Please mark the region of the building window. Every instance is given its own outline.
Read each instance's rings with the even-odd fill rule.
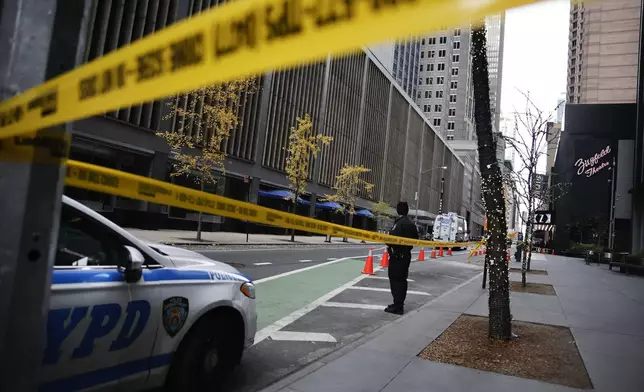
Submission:
[[[445,65],[444,63],[441,63],[437,64],[437,69],[438,71],[442,71],[445,70]]]
[[[420,99],[421,97],[421,92],[419,91],[418,90],[417,99]]]
[[[448,124],[447,129],[450,130],[454,130],[455,128],[455,122],[451,121],[448,121]]]
[[[435,45],[436,43],[436,38],[434,37],[428,39],[428,44],[431,45]]]
[[[439,118],[434,118],[433,121],[433,125],[438,127],[439,125],[440,127],[441,119]]]
[[[455,117],[456,113],[456,109],[454,108],[449,108],[448,111],[448,116],[453,117]]]
[[[422,85],[423,83],[423,82],[422,78],[419,78],[419,85]]]
[[[433,84],[433,77],[429,77],[429,81],[428,84],[431,85]]]
[[[456,49],[460,49],[460,41],[454,41],[453,44],[453,48]]]
[[[425,98],[428,98],[426,99],[432,98],[432,91],[428,90],[429,91],[425,91]]]
[[[438,55],[439,58],[443,58],[446,57],[446,50],[442,49],[444,50],[439,50]]]
[[[452,135],[447,135],[447,139],[448,141],[452,141],[454,140],[454,136]]]
[[[439,113],[442,112],[442,105],[440,104],[436,104],[434,107],[434,111]]]
[[[434,58],[435,56],[435,51],[433,50],[429,50],[427,55],[429,59],[430,58]]]
[[[444,97],[444,93],[443,90],[437,90],[436,93],[436,98],[442,98]]]
[[[451,71],[451,75],[454,76],[458,76],[459,69],[457,68],[452,68]]]
[[[422,63],[420,66],[420,72],[423,72],[424,66]]]
[[[430,71],[434,71],[434,64],[428,64],[427,66],[427,70]]]
[[[456,103],[457,101],[457,95],[455,94],[451,94],[449,100],[450,103]]]
[[[439,42],[441,44],[446,44],[447,42],[447,37],[443,36],[444,37],[440,37]]]
[[[431,112],[431,105],[426,105],[428,104],[424,105],[424,112],[427,113]]]
[[[421,58],[425,58],[425,52],[423,51],[421,51]]]
[[[430,79],[428,76],[426,79],[426,84],[430,84]]]
[[[444,83],[444,77],[437,77],[437,84],[439,85],[443,85]]]
[[[454,30],[454,36],[456,37],[461,36],[461,29],[459,28],[455,29]]]
[[[421,42],[422,45],[425,45],[425,39],[423,38]]]
[[[458,87],[458,82],[456,81],[451,81],[450,84],[450,89],[457,89]]]
[[[454,63],[458,63],[460,60],[460,55],[458,54],[453,54],[452,57],[452,62]]]

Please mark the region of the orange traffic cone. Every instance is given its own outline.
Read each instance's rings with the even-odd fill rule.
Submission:
[[[439,255],[439,257],[443,257],[444,256],[443,252],[443,248],[441,247],[439,247],[438,257]]]
[[[417,261],[425,261],[425,255],[424,248],[421,248],[421,250],[418,257]]]
[[[454,253],[452,253],[452,248],[448,248],[447,255],[450,256]]]
[[[380,267],[382,267],[384,268],[389,266],[388,255],[387,249],[386,251],[385,249],[381,258]]]
[[[437,256],[436,252],[436,248],[432,248],[431,257],[432,258],[436,258]]]
[[[374,275],[373,260],[372,252],[372,248],[370,248],[368,257],[367,258],[362,274]]]

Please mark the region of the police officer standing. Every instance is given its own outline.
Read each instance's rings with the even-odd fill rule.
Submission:
[[[387,244],[390,258],[390,265],[388,271],[388,275],[393,299],[393,303],[385,308],[385,312],[402,315],[404,310],[403,308],[407,292],[407,281],[411,257],[412,246]],[[400,201],[397,205],[396,210],[400,216],[395,220],[394,225],[389,234],[407,238],[418,239],[418,231],[416,226],[408,217],[409,208],[407,202]]]

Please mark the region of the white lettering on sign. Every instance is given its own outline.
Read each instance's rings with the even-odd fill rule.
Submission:
[[[577,169],[577,175],[585,174],[587,178],[594,175],[603,169],[609,166],[611,164],[607,161],[599,163],[600,160],[611,152],[611,148],[609,144],[603,149],[601,151],[586,159],[580,158],[576,161],[574,165]]]

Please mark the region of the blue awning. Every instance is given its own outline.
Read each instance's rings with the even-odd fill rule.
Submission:
[[[279,199],[288,200],[292,200],[294,195],[292,192],[285,190],[279,190],[265,191],[259,190],[259,196],[264,197]],[[298,197],[297,203],[304,205],[310,205],[310,202]]]
[[[339,204],[335,202],[328,201],[326,202],[322,202],[316,203],[316,208],[326,209],[330,209],[337,210],[342,209],[342,206]]]
[[[355,214],[357,216],[362,216],[372,218],[374,217],[374,214],[370,211],[366,209],[360,209],[362,210],[357,210]]]

